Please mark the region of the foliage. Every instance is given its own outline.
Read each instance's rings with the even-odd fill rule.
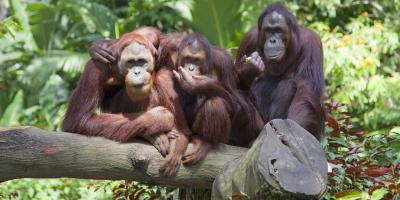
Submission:
[[[192,11],[193,25],[194,29],[199,32],[205,35],[209,39],[211,43],[221,46],[225,46],[228,42],[241,27],[239,10],[241,3],[240,1],[222,0],[214,0],[204,1],[198,0],[194,2]],[[210,12],[205,12],[207,10]]]
[[[20,199],[39,200],[50,199],[54,200],[61,199],[109,199],[112,193],[111,188],[96,188],[90,186],[101,183],[98,181],[85,181],[74,179],[23,179],[16,181],[9,181],[4,183],[0,185],[0,199]],[[104,190],[99,193],[100,189]]]
[[[394,127],[388,132],[381,133],[377,131],[368,133],[364,131],[356,129],[352,123],[352,117],[347,105],[336,102],[325,102],[329,112],[328,117],[327,124],[329,136],[323,142],[325,151],[327,152],[328,162],[331,169],[329,180],[329,191],[325,198],[342,199],[400,199],[400,127]]]
[[[78,179],[64,179],[23,179],[6,182],[0,185],[0,199],[30,199],[28,200],[57,199],[109,199],[120,200],[128,198],[133,199],[142,200],[151,198],[163,200],[169,199],[174,200],[178,199],[179,189],[170,189],[165,187],[144,185],[137,182],[111,181],[80,180]]]
[[[83,67],[88,58],[87,49],[94,40],[114,38],[139,26],[157,26],[164,32],[199,32],[207,36],[213,44],[227,47],[234,53],[244,33],[256,24],[260,13],[272,0],[174,0],[170,1],[162,0],[113,1],[99,0],[10,0],[0,3],[8,9],[9,16],[0,22],[0,126],[11,126],[30,125],[49,130],[57,130],[64,114],[68,99],[76,85]],[[291,1],[279,1],[289,8],[298,19],[300,24],[310,27],[320,35],[324,46],[324,63],[326,82],[327,107],[329,111],[326,131],[328,136],[323,142],[331,167],[329,191],[326,198],[341,199],[399,199],[400,128],[398,122],[400,115],[400,39],[400,0],[364,1],[342,0],[293,0]],[[144,199],[150,197],[176,198],[177,191],[156,186],[152,187],[132,182],[127,189],[122,181],[85,181],[72,179],[39,180],[24,179],[7,182],[0,185],[0,199],[56,199],[60,198],[81,199],[123,199],[128,196]]]
[[[124,23],[123,32],[129,32],[135,28],[143,25],[160,27],[158,28],[163,32],[171,32],[175,31],[179,32],[186,31],[190,30],[190,23],[188,13],[186,15],[181,15],[180,12],[185,12],[188,6],[188,2],[181,1],[175,0],[172,1],[160,0],[153,1],[149,0],[139,0],[135,1],[130,1],[126,15],[127,19],[120,20]],[[140,11],[146,10],[146,12],[142,12]]]
[[[398,99],[400,99],[400,75],[397,69],[399,61],[396,55],[400,45],[399,40],[399,35],[389,28],[390,24],[382,24],[381,22],[372,20],[365,14],[353,19],[345,26],[343,31],[339,31],[337,27],[331,31],[328,26],[318,22],[310,25],[319,32],[323,42],[325,54],[325,75],[327,78],[326,85],[327,83],[326,91],[329,99],[333,99],[352,106],[348,107],[354,115],[354,122],[356,126],[365,128],[368,130],[387,129],[397,124],[400,116],[400,107]]]
[[[104,181],[103,183],[96,185],[92,185],[92,187],[97,188],[111,188],[113,194],[111,199],[135,199],[139,200],[150,199],[155,199],[166,200],[168,199],[175,200],[179,199],[179,189],[170,189],[165,187],[144,185],[137,182],[131,181],[133,182],[125,181],[126,182],[120,181]]]
[[[15,33],[22,30],[22,27],[10,17],[9,17],[2,21],[0,21],[0,38],[4,37],[4,33],[8,33],[11,37],[15,38]]]

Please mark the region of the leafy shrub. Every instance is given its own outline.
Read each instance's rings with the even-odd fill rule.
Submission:
[[[372,132],[368,134],[364,131],[356,129],[352,124],[352,117],[347,105],[342,104],[335,102],[327,102],[326,104],[329,112],[327,120],[327,131],[330,135],[324,140],[323,145],[328,158],[328,162],[331,169],[329,176],[328,192],[324,199],[400,199],[400,127],[395,127],[387,133]]]
[[[30,125],[49,130],[57,130],[64,113],[68,98],[75,87],[83,66],[88,58],[87,50],[92,41],[103,38],[114,38],[139,26],[146,25],[158,26],[163,31],[197,31],[206,35],[212,43],[227,46],[234,52],[245,32],[255,25],[259,14],[271,0],[213,0],[209,1],[197,0],[149,1],[62,0],[30,1],[10,0],[4,4],[9,8],[12,17],[0,22],[0,126]],[[400,22],[400,0],[364,1],[342,0],[297,0],[293,1],[280,1],[294,13],[301,24],[312,28],[320,35],[324,45],[327,105],[330,114],[327,121],[327,129],[328,137],[322,142],[332,169],[329,179],[330,183],[326,199],[391,199],[399,199],[400,141],[398,122],[400,118],[400,44],[399,40]],[[58,179],[44,180],[22,179],[0,184],[0,199],[111,199],[123,199],[127,196],[144,199],[151,196],[167,198],[176,198],[177,190],[154,186],[148,186],[132,182],[126,189],[123,181],[91,181],[71,179]]]
[[[326,91],[328,98],[341,102],[349,106],[350,110],[353,114],[354,125],[358,127],[362,127],[368,130],[387,129],[397,124],[400,117],[400,107],[399,103],[400,95],[400,75],[397,71],[398,59],[394,56],[399,48],[399,41],[398,34],[393,31],[389,28],[389,24],[383,24],[377,21],[373,21],[365,14],[353,19],[345,26],[345,30],[341,31],[337,28],[331,30],[325,25],[321,23],[315,23],[310,26],[318,30],[324,45],[324,50],[326,85]]]
[[[95,181],[72,179],[21,179],[19,180],[7,181],[7,182],[0,184],[0,199],[18,199],[41,200],[47,199],[51,200],[64,199],[110,199],[112,192],[110,188],[96,188],[90,186],[98,184],[102,181]],[[100,189],[104,190],[100,193]]]

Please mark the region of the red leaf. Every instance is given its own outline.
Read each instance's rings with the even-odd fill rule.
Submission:
[[[334,160],[330,160],[327,162],[334,164],[339,164],[343,163],[343,161],[336,159]]]
[[[363,136],[365,133],[365,131],[358,130],[356,131],[351,132],[352,135],[361,136]]]
[[[359,165],[368,166],[372,163],[371,162],[370,160],[359,160],[355,162]]]
[[[372,179],[372,180],[377,183],[384,185],[385,183],[385,181],[375,178]]]
[[[376,177],[384,175],[390,172],[392,170],[389,168],[382,167],[379,167],[375,168],[370,168],[364,171],[364,175],[365,174],[371,177]]]
[[[326,121],[331,128],[333,128],[333,131],[331,132],[331,136],[336,137],[340,136],[339,135],[339,125],[337,121],[330,115],[329,114],[326,118]]]
[[[386,180],[380,180],[386,183],[394,184],[397,182],[393,180],[384,179]],[[375,177],[375,179],[376,179],[376,178]]]
[[[351,174],[349,175],[357,176],[359,175],[361,171],[360,167],[356,166],[354,167],[350,167],[346,168],[346,174]]]

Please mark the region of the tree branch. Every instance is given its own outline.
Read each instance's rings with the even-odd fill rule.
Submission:
[[[13,179],[24,178],[56,178],[63,177],[93,179],[124,180],[134,180],[139,182],[185,188],[212,188],[212,199],[224,199],[235,196],[264,199],[268,197],[291,199],[291,197],[311,199],[320,197],[326,189],[327,177],[327,162],[319,143],[312,135],[291,120],[272,120],[266,126],[258,138],[250,149],[224,145],[208,154],[205,160],[193,166],[181,166],[177,176],[168,178],[162,176],[159,172],[159,168],[165,160],[154,147],[140,140],[134,140],[128,143],[122,144],[99,137],[88,137],[76,134],[61,132],[51,132],[32,127],[24,127],[5,129],[0,129],[0,182]]]
[[[90,179],[127,180],[134,180],[140,182],[181,187],[187,187],[210,188],[214,179],[226,162],[242,155],[246,153],[247,149],[225,145],[222,145],[220,149],[209,154],[206,160],[195,166],[189,168],[182,165],[176,177],[172,178],[163,177],[159,172],[160,165],[165,161],[161,155],[152,145],[140,140],[135,140],[129,143],[122,144],[100,137],[88,137],[76,134],[63,132],[52,132],[46,131],[33,127],[20,127],[22,128],[0,129],[0,182],[13,179],[24,178],[57,178],[64,177]]]

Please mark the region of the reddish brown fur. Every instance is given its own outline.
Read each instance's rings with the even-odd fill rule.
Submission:
[[[161,35],[160,44],[158,50],[157,68],[161,68],[161,70],[165,76],[157,75],[158,79],[155,80],[155,85],[162,83],[163,87],[153,87],[160,98],[150,98],[158,102],[157,105],[162,105],[174,113],[176,118],[175,125],[180,132],[190,136],[191,131],[188,127],[187,117],[194,132],[193,142],[197,144],[197,150],[186,156],[187,163],[194,163],[203,158],[206,154],[210,144],[216,145],[222,142],[228,142],[230,144],[247,147],[257,136],[263,125],[262,120],[255,108],[248,98],[239,91],[236,86],[237,74],[235,70],[232,58],[224,49],[214,47],[210,48],[211,62],[213,76],[217,76],[217,78],[207,83],[202,89],[207,99],[192,98],[178,87],[175,82],[170,80],[172,70],[177,69],[175,65],[177,61],[178,48],[184,36],[183,34],[175,33]],[[115,95],[115,84],[107,86],[111,90],[107,96],[108,100],[103,102],[101,107],[110,112],[135,112],[134,106],[125,107],[126,96],[123,91]],[[182,149],[186,146],[185,142],[177,141],[175,148]],[[176,99],[180,99],[185,105],[185,112],[183,112],[180,104]],[[136,106],[143,108],[149,106],[144,103]],[[120,102],[110,105],[114,100]],[[112,76],[112,71],[105,74]],[[107,43],[111,41],[104,41],[101,43]],[[106,65],[101,69],[107,69]],[[114,99],[109,97],[117,96]]]
[[[260,116],[255,107],[247,96],[239,91],[236,85],[236,81],[238,75],[231,56],[226,50],[218,47],[211,47],[210,53],[212,62],[211,64],[217,76],[217,82],[208,84],[203,90],[213,99],[208,103],[205,102],[202,109],[195,109],[194,113],[188,116],[188,121],[193,122],[194,129],[202,129],[198,133],[204,133],[204,137],[208,139],[211,143],[216,144],[223,142],[233,145],[247,147],[258,135],[264,124]],[[177,53],[179,45],[185,35],[177,33],[163,35],[161,38],[159,53],[160,58],[158,62],[165,63],[172,69],[176,69],[176,58],[172,60],[171,56]],[[214,118],[219,115],[210,114],[206,117],[204,117],[207,110],[215,110],[220,114],[221,118]],[[193,101],[186,104],[185,108],[191,108],[195,106]],[[213,126],[213,130],[203,130]],[[225,116],[229,116],[230,120],[226,120]],[[218,133],[214,139],[213,133]],[[197,122],[194,118],[200,119]],[[185,96],[181,91],[181,96]],[[187,96],[182,98],[187,100]]]
[[[157,61],[158,65],[166,67],[170,69],[175,69],[175,65],[177,57],[178,47],[184,36],[183,34],[177,33],[170,33],[162,35],[161,36],[160,41],[160,45],[158,49],[158,55],[159,57]]]
[[[132,137],[145,136],[167,132],[177,128],[179,145],[175,145],[174,150],[168,157],[171,162],[169,165],[177,165],[176,160],[180,160],[187,146],[187,138],[184,134],[190,134],[184,120],[181,119],[183,112],[173,86],[172,73],[168,70],[162,69],[153,72],[153,85],[147,97],[140,102],[133,103],[126,93],[124,85],[111,85],[107,84],[107,80],[111,77],[118,79],[124,79],[116,71],[116,66],[98,66],[101,64],[90,60],[86,65],[77,87],[72,96],[62,126],[62,130],[92,136],[101,136],[121,142],[125,142]],[[123,35],[118,39],[109,43],[109,45],[115,54],[117,59],[124,48],[131,42],[138,42],[146,46],[155,56],[156,50],[151,42],[141,35],[135,32],[131,32]],[[95,113],[97,109],[101,109],[103,113],[99,114]]]
[[[232,57],[227,51],[221,48],[215,47],[214,46],[212,56],[212,61],[217,74],[218,79],[226,90],[229,95],[229,99],[231,102],[230,114],[231,122],[231,128],[230,135],[229,139],[227,143],[233,145],[237,146],[248,147],[251,143],[258,135],[264,125],[262,119],[254,105],[249,98],[238,89],[236,83],[238,74],[234,65]]]
[[[149,49],[155,58],[157,50],[153,44],[153,43],[142,35],[135,31],[133,32],[126,33],[121,36],[121,37],[110,44],[109,45],[109,46],[114,53],[116,58],[120,58],[121,53],[125,48],[126,47],[133,42],[136,42],[143,45]],[[152,41],[156,44],[159,44],[158,40],[156,41]]]
[[[232,58],[224,49],[213,47],[207,41],[203,41],[205,46],[211,47],[206,49],[206,54],[211,56],[209,59],[211,68],[206,75],[210,77],[217,76],[198,88],[201,94],[194,96],[188,94],[178,87],[179,94],[181,102],[184,106],[187,119],[194,135],[194,141],[197,146],[194,152],[186,156],[185,163],[194,163],[203,158],[208,151],[209,147],[224,143],[247,147],[257,136],[263,125],[262,119],[249,99],[238,91],[235,80],[237,76]],[[181,42],[184,36],[179,34],[173,34],[162,37],[159,50],[160,62],[169,65],[169,69],[177,69],[177,59],[170,57],[174,54],[179,54],[179,48],[181,49],[186,45],[177,43],[177,41]]]
[[[239,84],[241,89],[248,91],[258,108],[263,118],[265,123],[276,118],[286,118],[293,119],[303,127],[313,134],[316,138],[320,139],[323,131],[325,115],[322,103],[322,96],[324,88],[323,61],[322,45],[320,39],[317,34],[306,28],[298,25],[294,16],[282,6],[275,4],[271,4],[260,16],[258,24],[258,28],[254,28],[247,33],[241,43],[238,52],[236,61],[239,73]],[[275,64],[267,63],[263,51],[263,45],[265,41],[258,33],[261,27],[264,17],[273,12],[276,11],[284,16],[291,30],[291,38],[286,57],[280,62]],[[283,67],[287,69],[281,76],[274,76],[269,74],[267,70],[255,81],[257,72],[246,67],[241,60],[244,55],[249,56],[253,51],[258,51],[265,64],[265,68]]]
[[[161,33],[158,28],[146,26],[145,27],[141,27],[135,30],[134,32],[143,36],[152,43],[155,48],[158,48],[160,41]]]
[[[157,131],[162,132],[171,130],[174,122],[173,115],[167,111],[155,119],[143,120],[142,114],[151,115],[151,113],[142,113],[143,111],[147,111],[147,107],[151,108],[157,105],[147,103],[155,96],[154,92],[150,92],[148,100],[137,104],[133,104],[130,99],[126,96],[117,95],[120,101],[115,100],[115,91],[119,91],[119,94],[125,93],[124,87],[120,86],[119,88],[111,87],[106,84],[106,80],[111,76],[118,76],[117,72],[111,73],[109,71],[115,71],[117,67],[99,67],[91,60],[86,65],[79,82],[70,100],[66,115],[61,128],[66,131],[95,136],[102,136],[122,142],[126,141],[131,137],[139,135],[143,129],[143,135],[150,134],[147,130],[154,129],[151,125],[155,122],[153,120],[162,119]],[[118,58],[123,49],[133,41],[141,43],[151,50],[155,55],[155,48],[146,38],[134,32],[124,34],[124,35],[110,44]],[[118,111],[109,109],[116,105],[125,108]],[[101,108],[106,112],[111,113],[96,114],[97,108]],[[145,103],[146,108],[142,107]],[[120,79],[123,77],[115,77]],[[100,70],[107,70],[105,72]]]

